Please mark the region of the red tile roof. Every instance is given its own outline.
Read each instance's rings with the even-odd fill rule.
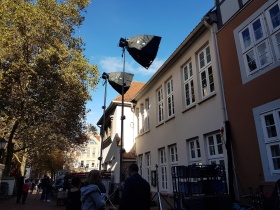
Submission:
[[[132,81],[130,87],[126,93],[124,95],[124,101],[126,102],[130,102],[134,97],[140,90],[145,84],[146,83],[142,82]],[[122,97],[123,96],[119,95],[113,100],[116,101],[121,101],[122,99]]]

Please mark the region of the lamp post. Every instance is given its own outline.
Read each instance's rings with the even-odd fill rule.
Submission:
[[[2,155],[6,147],[8,142],[2,137],[0,140],[0,161],[2,157]]]

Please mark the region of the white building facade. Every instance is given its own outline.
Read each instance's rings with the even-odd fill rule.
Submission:
[[[130,102],[135,93],[145,84],[141,82],[137,82],[133,81],[130,86],[129,90],[125,93],[124,98],[124,116],[123,125],[124,129],[122,147],[124,151],[122,159],[122,172],[120,172],[120,167],[121,141],[121,127],[122,107],[121,96],[118,96],[115,100],[110,103],[109,107],[108,107],[105,112],[104,133],[103,140],[101,135],[101,141],[103,141],[102,154],[101,166],[101,170],[103,170],[111,172],[111,179],[112,183],[120,183],[120,180],[123,180],[125,175],[127,166],[131,163],[136,161],[135,144],[136,130],[135,126],[134,107],[134,103]],[[103,115],[98,122],[97,125],[101,127],[100,132],[102,136]]]
[[[88,139],[87,143],[83,146],[74,149],[73,151],[66,153],[66,162],[68,167],[70,167],[66,170],[69,172],[88,172],[95,169],[98,170],[99,168],[99,162],[98,158],[100,155],[100,136],[88,135]]]
[[[173,193],[171,170],[172,166],[180,165],[203,164],[221,164],[227,167],[227,153],[225,145],[226,142],[224,130],[224,123],[227,119],[218,60],[215,33],[216,27],[215,23],[211,22],[211,17],[205,17],[182,43],[163,65],[138,93],[133,100],[137,102],[135,109],[135,122],[137,123],[136,152],[138,164],[140,168],[140,173],[152,186],[152,191],[156,193],[157,189],[155,183],[156,178],[152,172],[158,168],[159,188],[160,192],[167,195]]]

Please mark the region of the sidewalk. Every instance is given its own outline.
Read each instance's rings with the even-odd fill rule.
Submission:
[[[0,198],[0,209],[3,210],[48,210],[53,209],[60,210],[65,209],[65,206],[57,206],[56,201],[56,199],[54,199],[50,202],[42,202],[40,199],[41,194],[29,194],[26,200],[26,204],[17,204],[16,201],[16,196],[11,196],[7,198]]]

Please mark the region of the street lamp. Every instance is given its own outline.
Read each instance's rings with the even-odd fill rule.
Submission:
[[[0,141],[0,161],[2,157],[2,154],[4,151],[6,147],[8,142],[3,138],[1,138]]]

